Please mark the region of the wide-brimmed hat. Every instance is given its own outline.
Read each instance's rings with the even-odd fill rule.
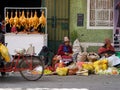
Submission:
[[[70,41],[68,37],[66,35],[64,38],[64,42],[69,42]]]

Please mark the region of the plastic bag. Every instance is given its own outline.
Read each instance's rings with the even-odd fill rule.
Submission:
[[[79,40],[77,38],[73,43],[73,52],[76,53],[82,52]]]
[[[2,56],[6,62],[10,62],[10,55],[8,51],[8,48],[2,44],[0,44],[0,52]]]
[[[94,68],[93,63],[88,63],[90,62],[82,64],[82,68],[89,71],[90,73],[94,73]]]
[[[107,59],[103,59],[101,60],[95,61],[93,64],[95,69],[95,73],[98,73],[100,71],[101,73],[101,70],[107,70],[108,68],[108,60]]]
[[[44,70],[44,75],[52,75],[53,74],[51,70],[47,69]]]
[[[35,53],[35,48],[36,47],[32,46],[32,44],[29,45],[31,46],[27,49],[26,54],[30,55],[34,55]]]
[[[110,67],[106,70],[100,70],[95,74],[97,74],[104,75],[102,74],[107,75],[118,75],[119,74],[119,70],[117,68],[113,67]]]
[[[66,76],[68,72],[68,68],[66,67],[59,68],[59,66],[56,70],[56,73],[60,76]]]
[[[120,58],[117,56],[113,55],[107,58],[108,60],[109,67],[110,66],[114,66],[120,64]]]

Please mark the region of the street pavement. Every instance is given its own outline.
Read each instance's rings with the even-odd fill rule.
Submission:
[[[74,75],[68,76],[62,76],[54,75],[48,76],[44,76],[40,79],[37,81],[28,81],[26,80],[18,74],[12,74],[8,76],[3,78],[4,77],[0,77],[0,90],[55,90],[59,89],[64,90],[120,90],[120,75],[97,75],[81,76]],[[54,89],[55,88],[57,89]]]

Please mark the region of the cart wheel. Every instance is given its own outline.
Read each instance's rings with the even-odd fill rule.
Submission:
[[[42,60],[35,56],[31,57],[28,57],[28,56],[24,59],[23,59],[19,65],[20,69],[20,73],[23,78],[30,81],[35,81],[41,78],[43,75],[44,70],[44,66]]]

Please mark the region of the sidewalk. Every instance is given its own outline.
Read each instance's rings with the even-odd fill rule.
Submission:
[[[70,90],[72,90],[72,89],[73,88],[75,88],[79,90],[120,90],[120,75],[97,75],[81,76],[74,75],[72,76],[61,76],[55,75],[47,76],[43,76],[40,80],[36,81],[27,81],[24,79],[19,75],[14,75],[16,76],[10,76],[3,78],[0,77],[0,82],[3,82],[0,84],[0,88],[6,88],[6,87],[13,88],[23,88],[23,90],[52,90],[51,88],[59,88],[64,89],[62,88],[67,88],[66,90],[69,88],[70,88]],[[39,88],[43,88],[43,89],[41,89]],[[46,89],[44,89],[44,88],[48,88]],[[38,89],[34,89],[37,88],[38,88]],[[73,90],[75,90],[76,89],[73,89]],[[11,88],[10,90],[12,90]],[[54,90],[56,89],[52,89]],[[0,89],[1,90],[3,89]]]

